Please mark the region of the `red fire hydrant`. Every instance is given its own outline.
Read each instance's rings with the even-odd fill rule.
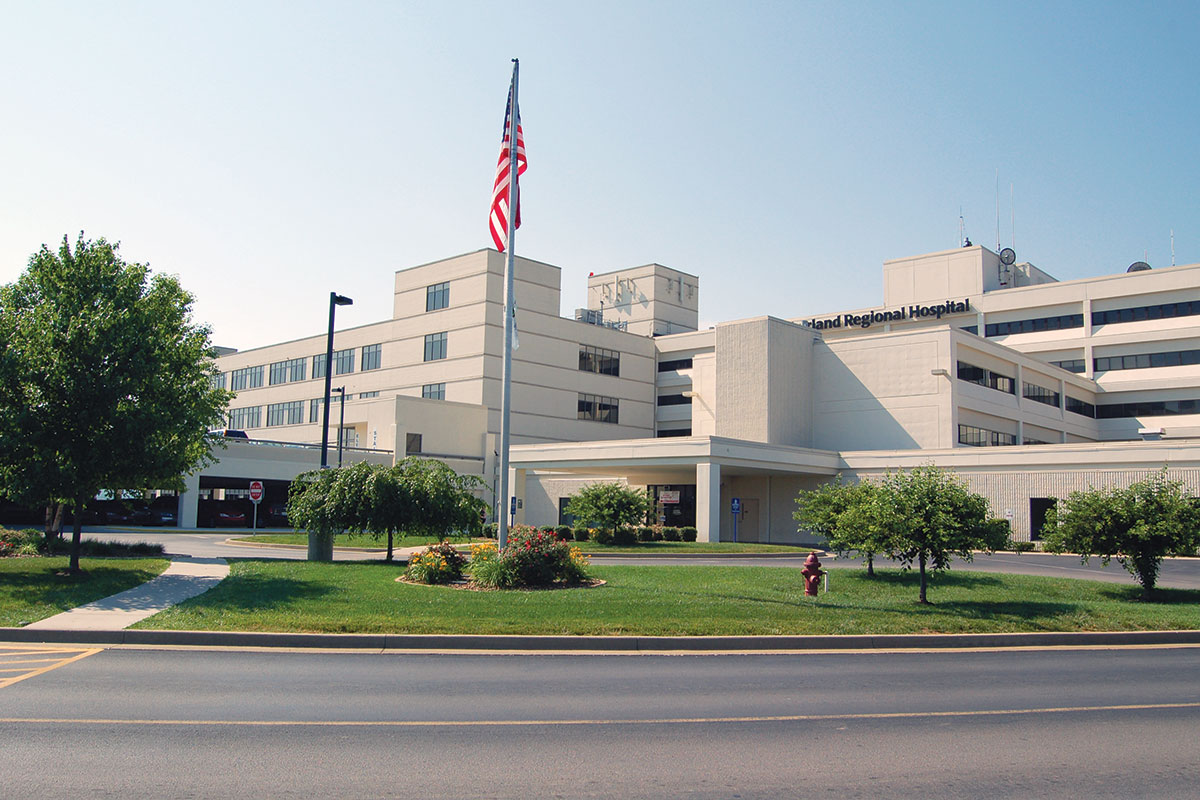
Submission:
[[[821,576],[825,574],[825,570],[821,569],[821,564],[815,552],[810,552],[801,570],[805,583],[805,592],[806,596],[817,596],[819,588]]]

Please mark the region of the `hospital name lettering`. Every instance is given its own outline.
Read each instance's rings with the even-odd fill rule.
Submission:
[[[945,315],[966,313],[972,311],[969,299],[958,301],[952,300],[932,305],[913,305],[892,310],[873,311],[861,314],[845,314],[828,318],[808,320],[805,324],[815,329],[831,329],[856,327],[867,328],[874,324],[929,318],[941,319]]]

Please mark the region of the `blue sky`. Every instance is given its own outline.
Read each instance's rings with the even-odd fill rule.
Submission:
[[[14,280],[37,247],[79,232],[121,241],[125,257],[180,276],[218,344],[245,348],[322,332],[330,289],[352,296],[356,305],[338,312],[341,327],[389,318],[393,270],[489,246],[487,215],[512,57],[521,57],[521,105],[529,159],[517,253],[563,267],[563,314],[583,305],[586,274],[654,262],[700,275],[702,323],[762,314],[795,317],[879,304],[882,260],[955,247],[961,209],[972,241],[995,247],[998,170],[1001,243],[1061,280],[1113,273],[1144,257],[1155,267],[1170,265],[1173,228],[1177,264],[1200,262],[1200,3],[938,3],[612,2],[606,3],[0,2],[0,109],[0,283]]]

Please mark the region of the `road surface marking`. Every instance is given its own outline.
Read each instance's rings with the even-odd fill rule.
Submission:
[[[129,725],[159,726],[176,725],[248,727],[382,727],[405,728],[428,727],[490,727],[654,725],[842,721],[1035,715],[1089,712],[1200,709],[1199,702],[1191,702],[985,710],[863,713],[859,714],[817,714],[758,716],[628,719],[498,720],[276,720],[109,719],[105,718],[0,718],[0,724]]]
[[[5,677],[0,674],[0,690],[28,678],[37,676],[100,652],[104,648],[34,648],[27,646],[8,646],[0,645],[0,665],[4,665],[0,673],[20,673]],[[13,664],[24,665],[41,664],[45,665],[29,669],[23,666],[11,668],[7,666]],[[24,658],[28,656],[49,656],[42,658]]]

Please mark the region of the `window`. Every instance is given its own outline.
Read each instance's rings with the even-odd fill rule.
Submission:
[[[352,427],[342,427],[339,434],[341,444],[343,448],[353,448],[358,446],[358,435],[356,429]]]
[[[960,330],[974,335],[978,335],[978,328],[974,325],[969,326],[961,326]]]
[[[292,401],[267,405],[267,427],[303,423],[303,401]]]
[[[669,395],[662,395],[657,397],[657,406],[690,405],[692,402],[692,398],[681,394],[671,394]]]
[[[374,345],[363,346],[361,354],[361,371],[367,371],[377,369],[381,366],[381,344],[372,344]]]
[[[310,407],[309,422],[313,423],[322,422],[322,411],[324,404],[323,398],[310,400]]]
[[[334,352],[334,375],[340,375],[355,372],[355,350],[351,348]]]
[[[433,384],[427,384],[422,387],[422,397],[426,399],[445,400],[445,383],[435,383]]]
[[[449,282],[438,283],[427,287],[427,295],[426,312],[447,308],[449,304]]]
[[[406,443],[405,447],[406,455],[422,454],[422,434],[410,432],[406,434]]]
[[[657,371],[660,372],[674,371],[684,369],[690,369],[693,365],[693,358],[687,358],[662,361],[658,363]]]
[[[1162,319],[1186,316],[1200,315],[1200,301],[1186,301],[1173,303],[1092,312],[1092,325],[1099,325],[1156,319]]]
[[[314,355],[312,359],[312,377],[315,379],[324,378],[326,374],[326,355],[324,354]]]
[[[1083,327],[1084,319],[1082,314],[1062,315],[996,323],[985,324],[985,337],[1003,336],[1012,334],[1078,328]]]
[[[660,430],[656,432],[656,438],[688,437],[691,436],[691,428],[682,428],[680,429]]]
[[[974,426],[959,424],[958,429],[958,442],[963,445],[974,446],[1010,446],[1016,444],[1016,435],[989,430]]]
[[[579,370],[584,371],[617,376],[619,372],[619,362],[620,356],[619,352],[588,345],[581,345],[579,353]]]
[[[261,423],[261,406],[231,409],[229,410],[229,428],[237,430],[241,430],[260,427]]]
[[[578,394],[578,419],[618,424],[618,401],[614,398],[585,394]]]
[[[1052,365],[1073,373],[1081,374],[1085,372],[1085,363],[1083,359],[1071,359],[1073,360],[1054,361],[1050,362]]]
[[[226,373],[222,372],[218,372],[210,377],[210,387],[217,389],[225,389],[226,385]]]
[[[380,393],[379,391],[371,391],[367,392],[363,392],[358,395],[358,399],[368,399],[378,397]]]
[[[424,339],[424,362],[446,359],[447,355],[447,333],[444,332],[426,335]]]
[[[1125,370],[1158,367],[1184,366],[1200,364],[1200,350],[1187,350],[1183,351],[1172,351],[1094,358],[1094,370],[1098,372],[1103,371]]]
[[[1060,403],[1060,393],[1035,384],[1023,383],[1023,397],[1041,403],[1057,408]]]
[[[269,380],[270,385],[276,385],[291,382],[305,380],[306,366],[306,359],[298,358],[272,363],[270,367]]]
[[[1072,397],[1068,395],[1065,401],[1065,409],[1070,412],[1094,418],[1097,416],[1096,407],[1092,404]]]
[[[1023,445],[1039,445],[1050,444],[1048,442],[1030,437],[1026,436],[1023,440]]]
[[[231,388],[235,391],[239,391],[247,389],[260,388],[263,384],[263,367],[261,366],[250,367],[234,370],[230,373],[231,379]]]
[[[1015,383],[1013,378],[972,365],[966,362],[957,361],[957,377],[962,380],[980,385],[1010,394],[1015,394]]]

